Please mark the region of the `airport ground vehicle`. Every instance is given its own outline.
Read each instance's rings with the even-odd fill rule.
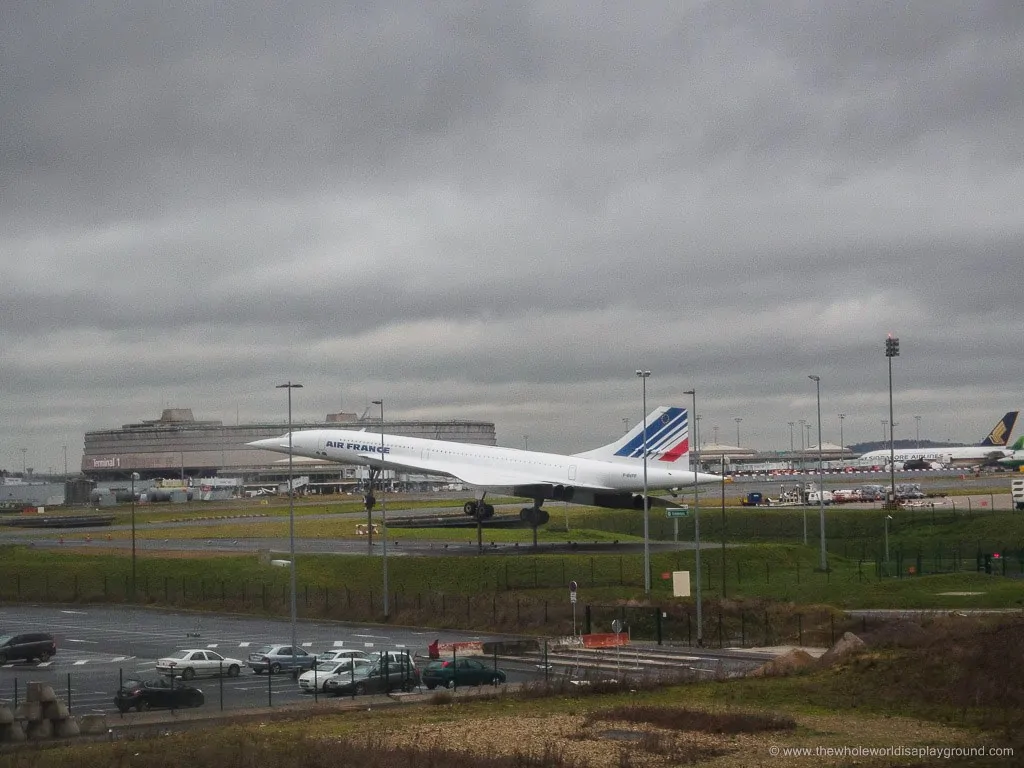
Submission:
[[[360,695],[374,693],[384,693],[394,690],[410,691],[420,685],[420,671],[407,659],[405,663],[389,663],[383,667],[378,663],[357,670],[354,675],[340,675],[327,682],[326,692],[338,695]]]
[[[439,686],[453,688],[460,686],[490,684],[494,685],[505,683],[507,676],[504,670],[487,665],[476,659],[468,658],[462,658],[453,660],[434,660],[427,664],[422,673],[422,682],[430,691]]]
[[[283,671],[289,671],[296,675],[313,667],[316,657],[300,648],[294,648],[290,645],[277,644],[264,646],[249,655],[247,663],[257,675],[267,671],[271,674],[277,674]]]
[[[16,660],[24,660],[29,661],[36,659],[42,662],[48,661],[57,651],[55,640],[51,634],[40,632],[34,632],[15,635],[0,635],[0,664]]]
[[[333,665],[321,664],[313,669],[301,674],[298,679],[300,691],[305,692],[311,692],[318,690],[324,693],[328,692],[327,684],[331,680],[337,678],[347,678],[351,680],[362,675],[362,672],[373,665],[368,659],[360,658],[344,658]]]
[[[114,703],[118,710],[122,713],[134,708],[139,711],[158,708],[191,708],[201,706],[205,700],[202,690],[188,685],[175,683],[173,679],[161,678],[149,681],[135,678],[124,679],[122,686],[115,695]]]
[[[741,506],[748,507],[767,505],[767,501],[766,500],[761,492],[748,492],[741,501]]]
[[[230,677],[238,676],[245,663],[241,660],[222,656],[214,651],[202,649],[185,649],[158,660],[156,664],[156,669],[160,674],[175,676],[179,675],[185,680],[190,680],[196,677],[226,675]]]

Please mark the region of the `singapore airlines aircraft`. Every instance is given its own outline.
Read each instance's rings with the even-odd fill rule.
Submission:
[[[511,488],[513,495],[533,499],[535,506],[522,509],[520,518],[534,527],[547,522],[550,517],[541,504],[548,499],[605,507],[642,510],[644,435],[643,421],[617,441],[583,453],[567,455],[402,436],[361,431],[330,429],[301,430],[292,433],[292,451],[294,455],[365,466],[373,470],[388,469],[451,476],[478,489],[475,500],[466,503],[465,512],[484,520],[494,514],[493,506],[484,502],[487,488]],[[646,419],[647,489],[674,489],[694,484],[721,481],[719,476],[689,471],[688,411],[682,407],[658,407]],[[289,453],[288,433],[280,437],[254,441],[247,445],[285,454]],[[666,500],[650,497],[650,506],[671,506]]]
[[[1012,455],[1013,451],[1006,448],[1018,415],[1018,411],[1012,411],[1005,414],[978,446],[944,447],[921,449],[897,449],[891,453],[897,469],[901,469],[910,462],[930,465],[923,468],[938,468],[959,465],[973,465],[995,460]],[[858,466],[888,465],[890,458],[890,451],[883,449],[863,454],[857,461]]]

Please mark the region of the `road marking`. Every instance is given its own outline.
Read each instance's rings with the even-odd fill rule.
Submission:
[[[87,660],[80,660],[73,662],[73,665],[83,665],[87,663]]]
[[[344,646],[344,641],[340,641],[336,640],[334,641],[333,642],[333,647],[339,648]]]
[[[310,641],[306,641],[308,642],[303,642],[300,644],[304,647],[309,647],[313,645],[314,644]]]
[[[117,662],[121,662],[133,659],[136,657],[134,656],[119,656],[111,659],[111,663]]]
[[[250,646],[250,642],[246,642],[241,642],[239,643],[239,647],[248,647]]]
[[[61,610],[61,613],[67,614],[84,615],[87,613],[85,611],[65,610]]]
[[[212,649],[217,648],[219,644],[217,643],[213,643],[211,644],[207,644],[206,648]]]
[[[41,662],[36,666],[41,667],[46,667],[52,664],[54,662],[48,661],[44,662]]]
[[[79,639],[73,639],[69,638],[64,641],[67,642],[79,643],[92,644],[98,644],[98,641],[94,641]]]

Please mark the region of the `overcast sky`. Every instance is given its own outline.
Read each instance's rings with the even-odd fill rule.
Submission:
[[[820,374],[824,440],[838,443],[841,412],[846,443],[880,439],[889,408],[885,334],[898,335],[902,354],[893,364],[897,438],[921,437],[976,442],[1021,399],[1024,159],[1024,7],[1018,2],[569,2],[246,2],[49,2],[7,0],[0,5],[0,467],[62,468],[62,445],[77,468],[85,432],[158,417],[164,407],[191,407],[197,419],[286,420],[285,380],[303,383],[292,401],[296,421],[365,408],[383,396],[389,417],[493,420],[501,444],[573,452],[611,441],[643,415],[637,368],[649,369],[647,404],[690,404],[683,391],[696,387],[703,441],[736,442],[762,449],[789,448],[789,421],[816,421],[813,374]]]

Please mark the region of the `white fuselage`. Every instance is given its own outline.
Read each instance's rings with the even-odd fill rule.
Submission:
[[[546,484],[633,492],[642,491],[645,486],[643,461],[633,460],[600,460],[526,450],[384,434],[360,431],[320,429],[292,433],[292,452],[297,455],[343,463],[427,473],[452,475],[472,485],[499,486]],[[667,469],[658,467],[655,459],[648,459],[646,471],[646,488],[651,489],[666,489],[719,480],[718,476],[698,473],[680,468]],[[252,445],[287,453],[288,435],[278,438],[258,441]]]
[[[895,449],[891,457],[895,462],[906,462],[920,460],[946,465],[956,464],[981,463],[992,458],[1009,455],[1013,451],[997,446],[966,446],[962,447],[953,447],[918,449]],[[861,466],[886,465],[890,462],[890,450],[875,450],[858,457],[856,463]]]

